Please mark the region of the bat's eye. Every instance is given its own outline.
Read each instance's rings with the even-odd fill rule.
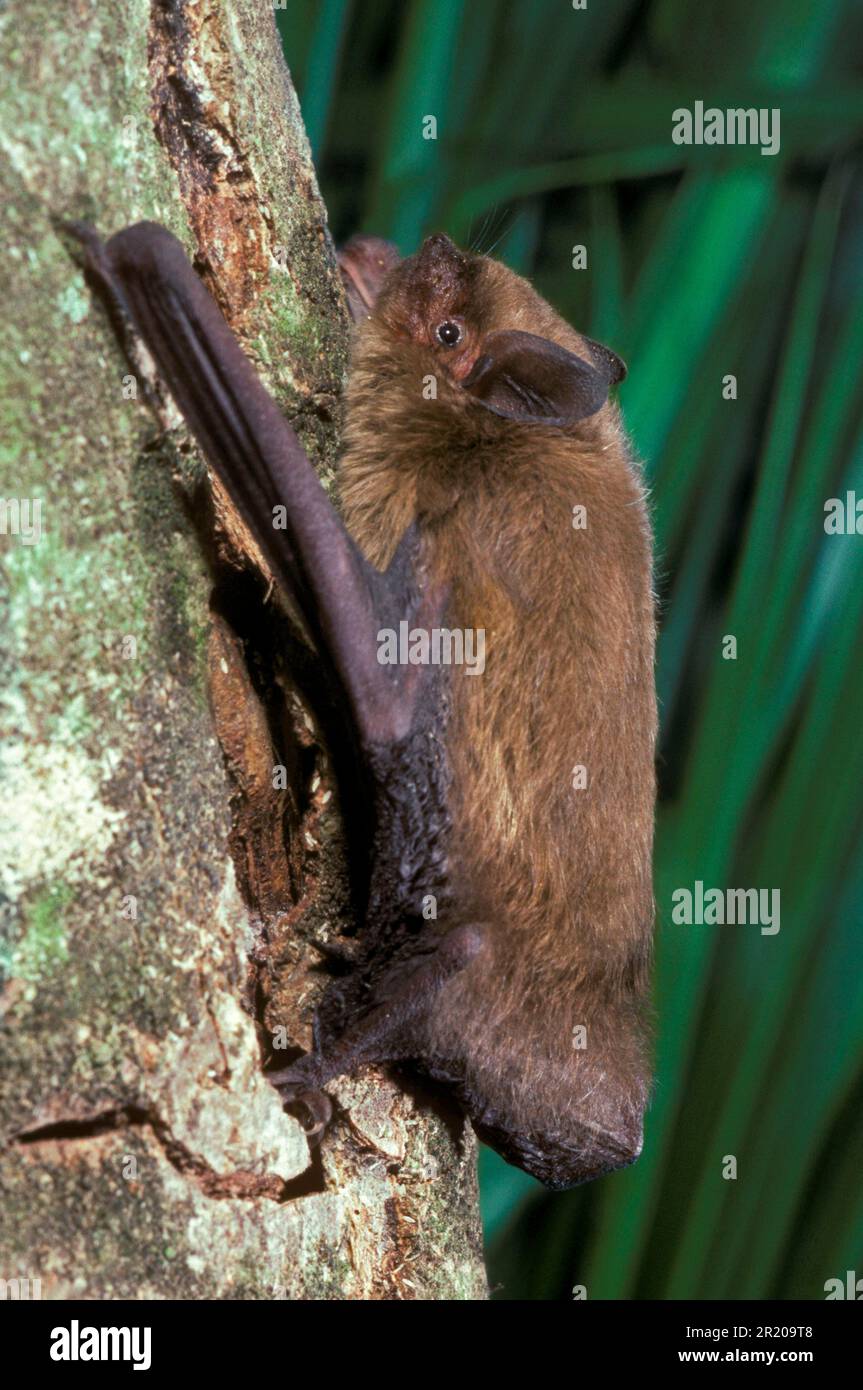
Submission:
[[[439,341],[446,347],[452,347],[458,344],[462,337],[462,328],[456,321],[448,320],[441,323],[436,330],[436,335]]]

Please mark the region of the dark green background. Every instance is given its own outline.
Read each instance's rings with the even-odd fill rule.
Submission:
[[[527,274],[571,322],[620,351],[631,368],[620,399],[652,489],[662,621],[658,676],[662,724],[656,887],[658,908],[657,1081],[644,1154],[635,1167],[570,1194],[552,1195],[484,1151],[483,1191],[492,1278],[502,1298],[559,1299],[583,1283],[590,1297],[824,1297],[824,1280],[863,1268],[863,999],[861,809],[863,698],[863,535],[825,535],[824,502],[863,485],[861,182],[863,8],[843,0],[592,0],[578,13],[568,0],[292,0],[278,18],[337,239],[363,229],[396,239],[406,254],[432,229],[488,250]],[[771,158],[750,147],[678,147],[671,142],[672,110],[702,100],[708,105],[780,108],[782,152]],[[710,886],[780,888],[783,925],[772,938],[752,926],[676,926],[671,921],[671,893],[700,879]],[[571,246],[588,246],[589,270],[571,269]],[[723,635],[738,638],[738,660],[721,659]],[[722,399],[724,374],[738,376],[738,400]],[[438,117],[438,141],[421,139],[425,115]],[[737,1181],[721,1178],[726,1154],[738,1158]]]

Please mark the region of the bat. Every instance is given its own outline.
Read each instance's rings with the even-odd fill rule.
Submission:
[[[626,373],[617,354],[572,329],[528,283],[497,261],[460,251],[446,235],[433,235],[408,259],[380,238],[354,237],[340,252],[340,269],[355,326],[336,512],[293,430],[275,406],[175,237],[145,221],[102,242],[91,228],[75,224],[92,282],[145,342],[169,391],[316,646],[324,701],[340,712],[347,738],[336,776],[362,814],[348,830],[360,870],[361,928],[316,1009],[312,1049],[269,1077],[317,1142],[332,1116],[327,1084],[370,1063],[409,1064],[454,1095],[482,1141],[553,1189],[567,1188],[633,1162],[640,1152],[650,1081],[649,1004],[653,925],[652,854],[656,720],[651,535],[643,483],[610,392]]]

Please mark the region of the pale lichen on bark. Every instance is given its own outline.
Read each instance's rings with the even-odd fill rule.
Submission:
[[[480,1256],[473,1138],[383,1078],[342,1082],[338,1096],[350,1106],[311,1167],[306,1140],[261,1074],[262,1027],[281,1019],[304,1046],[317,982],[309,967],[309,936],[334,929],[345,908],[337,822],[326,766],[289,684],[281,694],[247,669],[256,631],[238,631],[227,593],[236,575],[244,605],[265,611],[242,531],[220,497],[210,518],[201,464],[180,428],[164,432],[121,385],[128,369],[54,222],[61,217],[87,218],[105,232],[148,216],[179,234],[322,470],[332,469],[347,336],[343,305],[309,152],[268,7],[257,0],[72,0],[59,13],[13,0],[0,11],[3,285],[7,327],[0,343],[0,497],[41,501],[42,539],[2,535],[2,885],[0,1277],[41,1277],[43,1295],[105,1297],[483,1298],[486,1292]],[[289,766],[289,793],[276,794],[266,773],[275,760]]]

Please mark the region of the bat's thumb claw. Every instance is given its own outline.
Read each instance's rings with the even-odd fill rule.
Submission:
[[[96,253],[101,249],[103,244],[98,232],[93,225],[84,221],[57,216],[53,216],[51,220],[56,230],[74,239],[92,253]]]

